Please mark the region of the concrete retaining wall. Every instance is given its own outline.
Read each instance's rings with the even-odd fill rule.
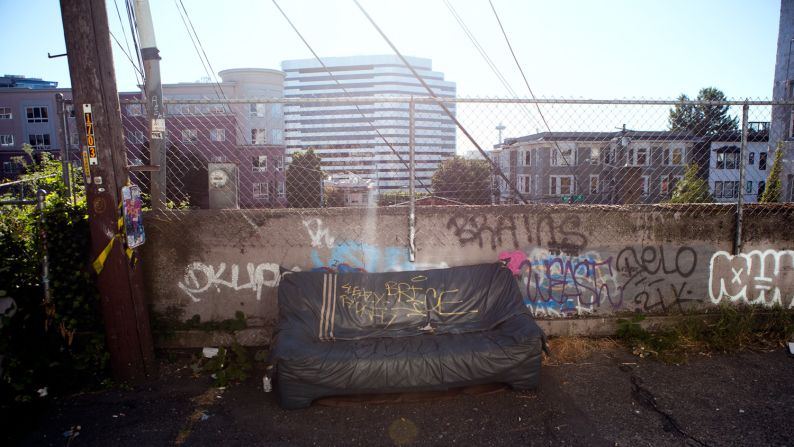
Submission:
[[[669,206],[551,206],[528,206],[425,207],[417,209],[417,262],[410,263],[408,252],[407,208],[295,210],[271,210],[185,211],[163,217],[150,212],[145,218],[148,239],[142,255],[149,299],[158,318],[184,321],[198,314],[203,322],[232,319],[238,310],[245,313],[249,327],[261,328],[261,333],[247,337],[259,343],[266,339],[277,317],[276,294],[280,267],[295,270],[325,269],[378,271],[415,270],[504,260],[514,272],[530,309],[539,318],[608,317],[631,312],[665,315],[684,310],[703,309],[724,302],[745,302],[794,308],[794,206],[749,207],[744,218],[745,234],[742,254],[731,256],[734,229],[733,206],[705,205],[681,207]],[[576,332],[576,326],[591,327],[592,323],[569,323],[561,332]]]

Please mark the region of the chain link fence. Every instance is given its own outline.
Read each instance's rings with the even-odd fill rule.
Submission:
[[[151,206],[176,219],[181,209],[231,209],[294,208],[316,217],[338,207],[450,206],[537,203],[577,206],[675,203],[683,214],[697,208],[693,203],[733,204],[791,200],[791,183],[786,180],[790,159],[776,156],[778,143],[791,137],[790,121],[776,129],[771,126],[773,107],[790,108],[791,104],[766,101],[596,100],[537,99],[533,100],[437,98],[403,96],[356,98],[178,99],[166,100],[166,148],[160,161],[149,160],[147,119],[144,104],[137,98],[122,98],[122,113],[132,180],[146,191],[152,182],[160,182],[165,195],[152,199]],[[723,213],[734,214],[732,207],[722,207]],[[774,175],[776,162],[783,171]],[[165,167],[156,172],[150,165]]]

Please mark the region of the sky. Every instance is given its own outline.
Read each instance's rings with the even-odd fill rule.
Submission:
[[[605,99],[673,99],[684,93],[693,98],[702,87],[715,86],[732,99],[770,99],[772,92],[780,6],[779,0],[599,0],[492,0],[532,91],[539,97]],[[443,0],[359,0],[402,54],[432,59],[433,68],[457,84],[457,97],[511,97],[461,28]],[[215,73],[224,69],[250,67],[279,69],[282,60],[313,57],[270,0],[182,0]],[[67,58],[47,59],[47,53],[57,54],[65,51],[59,3],[53,0],[0,0],[0,43],[0,73],[17,74],[57,81],[62,88],[70,86]],[[393,53],[351,0],[276,0],[320,57]],[[207,76],[176,6],[179,0],[150,0],[164,83],[193,82]],[[624,124],[633,129],[658,129],[666,127],[669,106],[653,108],[567,107],[544,106],[544,117],[552,130],[612,130]],[[487,0],[448,0],[520,98],[530,96]],[[458,117],[485,147],[498,142],[496,125],[506,124],[505,138],[547,129],[539,115],[523,106],[458,106]],[[123,0],[106,1],[111,31],[121,44],[113,44],[117,83],[120,91],[137,91],[136,71],[123,52],[130,40]],[[768,121],[769,109],[751,109],[750,121]],[[458,131],[458,154],[475,148]],[[740,108],[733,108],[731,114],[740,115]]]
[[[580,1],[568,0],[492,0],[535,95],[547,97],[620,98],[673,98],[684,92],[693,97],[703,86],[716,86],[733,98],[767,98],[771,96],[780,5],[778,0],[698,0],[632,1],[626,0]],[[366,9],[403,54],[431,58],[435,69],[457,83],[459,96],[502,97],[510,96],[467,37],[442,0],[360,0]],[[313,57],[269,0],[183,1],[215,72],[236,67],[280,68],[281,60]],[[4,17],[0,33],[0,73],[18,74],[58,81],[63,88],[70,85],[66,58],[48,59],[47,54],[65,52],[59,2],[51,0],[0,0],[0,16]],[[279,0],[279,4],[321,57],[392,53],[351,0]],[[195,81],[206,76],[173,0],[150,0],[157,41],[162,56],[161,71],[165,83]],[[449,0],[519,96],[529,96],[487,0]],[[121,90],[135,90],[137,84],[133,67],[114,42],[117,82]],[[117,4],[126,23],[123,0],[107,1],[111,30],[124,47],[127,25],[120,22],[116,9]]]

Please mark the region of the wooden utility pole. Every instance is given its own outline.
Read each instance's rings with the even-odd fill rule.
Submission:
[[[125,252],[124,242],[119,229],[121,187],[127,184],[128,177],[120,108],[115,77],[105,0],[61,0],[62,20],[69,65],[75,111],[82,129],[80,133],[83,152],[84,178],[86,186],[93,264],[98,273],[97,281],[113,374],[118,380],[139,381],[154,373],[153,345],[148,317],[148,308],[144,295],[140,265],[134,266]]]

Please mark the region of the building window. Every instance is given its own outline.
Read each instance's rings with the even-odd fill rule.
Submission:
[[[598,165],[600,162],[603,148],[598,146],[597,146],[590,148],[590,164],[593,165]]]
[[[50,134],[29,134],[29,145],[39,148],[46,148],[50,146]]]
[[[531,160],[532,156],[531,158],[532,152],[529,150],[521,150],[523,151],[519,151],[519,166],[530,166],[532,165]]]
[[[603,148],[602,153],[603,163],[607,165],[611,165],[614,163],[615,159],[613,151],[614,150],[610,147],[605,147],[607,148]]]
[[[268,199],[268,182],[262,183],[253,183],[253,198],[259,198]]]
[[[209,133],[210,141],[217,142],[222,142],[226,140],[225,131],[225,129],[210,129]]]
[[[256,145],[262,145],[266,144],[266,129],[251,129],[251,144]]]
[[[600,191],[599,179],[599,175],[590,175],[589,180],[589,186],[590,194],[598,194]]]
[[[669,193],[671,189],[671,177],[666,175],[660,177],[660,194],[669,194]]]
[[[739,152],[718,152],[717,155],[716,169],[737,169],[739,165]]]
[[[642,183],[642,195],[648,195],[649,193],[649,176],[645,175],[643,175],[642,177],[641,175]]]
[[[550,159],[551,161],[551,166],[571,166],[576,165],[575,154],[574,150],[570,148],[565,148],[556,146],[550,149],[551,153]]]
[[[755,159],[755,153],[753,152],[749,152],[748,159],[748,164],[750,165],[754,165]]]
[[[751,194],[753,189],[753,182],[751,181],[746,181],[745,193],[747,194]]]
[[[198,133],[196,129],[185,129],[181,131],[181,135],[182,137],[181,141],[185,143],[194,143],[198,142]]]
[[[648,153],[649,149],[646,147],[628,148],[627,155],[627,164],[631,166],[644,166],[648,164]]]
[[[3,134],[1,135],[0,136],[0,146],[13,146],[14,142],[14,136],[10,134]]]
[[[789,140],[790,139],[794,138],[794,111],[793,111],[790,116],[789,136]]]
[[[141,104],[127,104],[126,107],[126,112],[128,116],[143,116],[143,105]]]
[[[253,172],[266,172],[267,168],[267,155],[260,155],[258,156],[254,156],[252,161],[253,165]]]
[[[145,142],[143,132],[138,130],[130,132],[129,131],[127,138],[129,143],[134,144],[142,144]]]
[[[760,200],[761,197],[765,190],[765,180],[764,182],[763,180],[758,182],[757,194],[757,198]]]
[[[663,165],[672,166],[682,165],[684,162],[684,148],[680,147],[673,147],[671,148],[664,148],[663,155]]]
[[[208,108],[207,109],[208,113],[217,115],[226,113],[225,105],[221,104],[211,104],[206,107]]]
[[[13,118],[13,115],[10,107],[0,107],[0,120],[9,120]]]
[[[723,182],[721,181],[716,181],[714,187],[714,197],[717,198],[721,198],[723,195]]]
[[[271,129],[271,140],[272,144],[282,144],[283,142],[283,130],[281,129]]]
[[[19,173],[20,167],[19,163],[14,162],[10,161],[5,161],[7,162],[3,162],[3,170],[4,174],[11,175]]]
[[[266,113],[266,104],[249,104],[249,116],[252,117],[265,117]]]
[[[759,152],[758,169],[761,170],[766,170],[767,160],[767,152]]]
[[[283,117],[283,109],[282,104],[271,104],[271,112],[272,118],[277,119],[279,119]]]
[[[554,175],[550,177],[550,185],[549,190],[551,195],[566,195],[574,193],[574,183],[573,176],[569,175]]]
[[[520,193],[527,194],[531,193],[531,175],[517,175],[518,185],[518,189]]]
[[[739,192],[739,181],[725,181],[723,189],[723,197],[728,198],[738,198]]]
[[[282,171],[284,167],[284,157],[282,156],[278,156],[274,157],[274,169],[277,171]]]
[[[278,198],[285,198],[285,181],[281,181],[277,183],[277,194]]]
[[[45,106],[38,106],[34,107],[26,107],[27,121],[30,123],[35,123],[48,122],[48,108]]]

